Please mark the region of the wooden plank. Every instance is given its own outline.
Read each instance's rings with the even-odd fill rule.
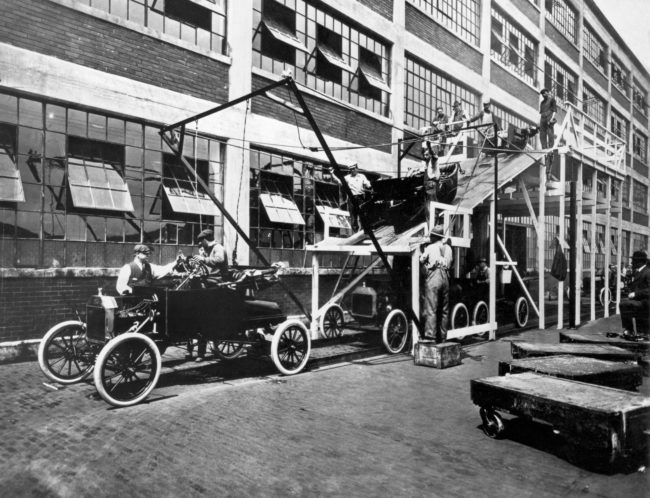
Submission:
[[[550,344],[533,343],[522,341],[513,341],[511,344],[511,355],[515,359],[539,356],[549,356],[565,354],[579,356],[583,356],[614,361],[637,361],[641,356],[640,354],[615,346],[595,344],[574,344],[570,343]]]
[[[637,364],[606,361],[593,358],[567,355],[558,356],[548,356],[520,359],[499,363],[499,375],[512,374],[527,372],[531,372],[616,388],[633,391],[642,384],[642,368]]]
[[[624,339],[620,336],[614,337],[609,337],[605,334],[599,333],[588,334],[586,333],[564,332],[560,332],[560,343],[567,343],[602,344],[616,346],[631,351],[646,354],[650,353],[650,342],[646,341],[632,341]]]

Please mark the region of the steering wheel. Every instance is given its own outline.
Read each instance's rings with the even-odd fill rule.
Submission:
[[[189,271],[192,276],[196,276],[200,277],[208,275],[210,273],[209,269],[207,265],[201,261],[193,258],[188,258],[184,263],[189,267]]]

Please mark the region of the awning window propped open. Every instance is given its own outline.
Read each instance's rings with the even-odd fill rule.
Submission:
[[[0,201],[15,202],[25,202],[25,198],[20,173],[7,149],[0,146]]]
[[[163,188],[173,212],[179,213],[210,216],[215,216],[219,215],[219,210],[207,193],[206,194],[196,182],[191,180],[185,170],[180,168],[169,168],[165,174],[167,175],[163,180]]]
[[[381,74],[374,68],[369,64],[368,64],[363,61],[359,61],[358,72],[360,72],[369,84],[375,88],[386,92],[391,93],[391,90],[387,83],[384,80]]]
[[[329,226],[332,228],[351,229],[349,214],[349,212],[340,209],[327,206],[318,206],[317,204],[316,208],[323,222],[329,222]]]
[[[262,26],[267,29],[270,34],[277,40],[295,48],[305,53],[309,53],[309,51],[305,45],[297,36],[281,23],[271,18],[264,18],[261,22]]]
[[[70,188],[72,202],[75,208],[106,210],[125,212],[132,212],[134,209],[128,186],[113,164],[101,162],[84,160],[76,158],[68,158],[68,181]]]
[[[322,44],[318,44],[316,48],[327,61],[331,64],[339,68],[349,72],[353,71],[350,65],[344,60],[342,56],[337,53],[332,49],[326,45]]]
[[[259,197],[261,202],[270,221],[276,223],[280,223],[302,225],[306,225],[303,217],[294,201],[288,198],[278,194],[262,193]]]

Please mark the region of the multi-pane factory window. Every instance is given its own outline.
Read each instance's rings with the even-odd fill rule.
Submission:
[[[387,115],[390,92],[389,80],[390,68],[390,52],[389,45],[352,22],[333,15],[319,4],[300,0],[254,0],[253,23],[253,66],[278,74],[290,69],[296,81],[317,91],[353,104],[378,114]]]
[[[644,250],[648,250],[648,236],[636,233],[632,233],[632,251]]]
[[[470,90],[434,68],[407,55],[406,61],[405,124],[414,128],[422,128],[431,124],[437,107],[442,106],[446,114],[451,118],[453,114],[452,109],[453,102],[457,100],[461,102],[466,115],[470,117],[476,113],[478,108],[478,96]]]
[[[630,200],[631,185],[632,179],[628,176],[623,179],[622,185],[622,205],[626,207],[630,207],[630,203],[631,199]]]
[[[79,0],[92,7],[103,10],[111,14],[208,50],[214,51],[222,54],[226,54],[226,0],[205,0],[201,2],[196,2],[192,0]]]
[[[115,267],[121,265],[130,254],[132,244],[144,241],[156,247],[155,258],[173,259],[180,248],[190,251],[197,234],[208,226],[221,231],[222,219],[215,211],[201,214],[200,207],[212,204],[195,184],[194,178],[180,168],[174,156],[164,149],[157,128],[147,123],[13,95],[0,94],[0,157],[3,150],[9,151],[17,167],[24,192],[24,199],[4,199],[0,204],[0,238],[4,238],[2,264],[34,267],[67,266]],[[186,138],[185,152],[188,160],[208,184],[212,193],[221,199],[223,192],[223,143],[210,137],[190,134]],[[0,171],[0,193],[9,184],[4,163]],[[24,256],[24,246],[29,248],[30,256]]]
[[[639,212],[646,213],[648,212],[648,187],[642,183],[635,180],[633,182],[633,204],[634,210]]]
[[[607,64],[607,54],[604,42],[601,39],[589,25],[589,24],[585,22],[583,32],[583,55],[595,66],[604,73],[606,72]]]
[[[595,266],[597,270],[602,270],[604,267],[606,246],[605,239],[605,225],[600,224],[596,224],[596,238],[595,257]]]
[[[441,24],[465,40],[478,47],[480,34],[480,0],[408,0],[412,3],[421,7],[425,11],[434,17]]]
[[[625,230],[622,232],[621,249],[621,256],[623,265],[627,265],[629,262],[630,251],[631,241],[631,235],[630,231]]]
[[[612,84],[618,88],[624,95],[629,95],[630,80],[630,76],[629,71],[618,58],[612,55],[611,60],[611,78]]]
[[[497,60],[513,71],[528,83],[532,84],[536,84],[536,73],[537,43],[529,36],[516,26],[497,9],[492,8],[491,43],[491,53],[492,59]]]
[[[628,121],[623,118],[620,114],[612,109],[611,113],[610,124],[610,129],[617,137],[626,142],[628,141],[628,129],[629,125]]]
[[[644,135],[639,132],[640,131],[635,130],[633,134],[633,155],[638,158],[645,162],[647,159],[648,142],[648,138]]]
[[[573,6],[566,0],[545,0],[546,18],[551,20],[555,27],[571,41],[577,44],[577,13]]]
[[[554,93],[560,103],[566,101],[576,105],[577,97],[577,76],[571,72],[553,56],[547,52],[544,69],[544,87]]]
[[[495,116],[499,119],[500,125],[503,130],[508,130],[508,125],[512,125],[518,128],[526,128],[531,126],[534,124],[527,120],[505,109],[506,108],[492,102],[492,110]]]
[[[582,101],[582,111],[599,124],[605,126],[605,109],[606,105],[604,100],[599,95],[587,85],[583,84]]]
[[[591,261],[591,253],[592,249],[591,244],[591,222],[583,221],[582,238],[581,242],[583,255],[583,269],[589,268]]]
[[[633,84],[633,104],[635,108],[640,111],[643,115],[647,116],[648,110],[647,91],[640,85],[635,81]]]

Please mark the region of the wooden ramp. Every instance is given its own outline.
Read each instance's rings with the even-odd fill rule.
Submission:
[[[494,437],[504,433],[505,425],[496,410],[503,410],[514,415],[536,419],[548,423],[576,448],[576,454],[592,456],[610,465],[620,458],[645,453],[648,447],[647,434],[650,427],[650,398],[631,392],[528,372],[510,375],[471,380],[471,400],[481,408],[481,416],[486,433]]]
[[[650,341],[632,341],[624,339],[620,337],[607,337],[607,335],[602,333],[588,333],[566,332],[560,332],[560,343],[574,343],[595,344],[610,345],[618,347],[647,356],[650,352]]]
[[[615,346],[596,344],[576,344],[570,343],[550,344],[546,344],[518,341],[511,342],[511,353],[513,359],[544,356],[566,355],[581,356],[613,361],[628,361],[637,362],[641,355],[637,353]]]
[[[525,372],[531,372],[594,384],[632,391],[642,384],[642,368],[638,365],[630,363],[606,361],[594,358],[566,355],[546,356],[520,359],[499,363],[499,375],[513,374]]]

